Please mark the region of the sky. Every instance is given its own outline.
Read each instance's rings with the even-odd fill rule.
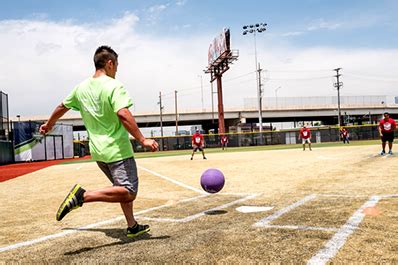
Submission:
[[[335,73],[333,69],[341,67],[342,96],[367,95],[398,95],[398,0],[371,0],[329,1],[325,0],[279,1],[254,0],[238,1],[216,0],[150,0],[146,1],[128,0],[74,0],[64,1],[42,0],[3,0],[0,12],[0,68],[0,90],[9,95],[10,118],[20,116],[48,115],[66,97],[73,87],[94,73],[92,58],[96,48],[101,45],[110,45],[119,55],[119,69],[116,77],[124,84],[134,102],[133,113],[159,112],[159,92],[163,94],[162,101],[166,112],[174,112],[174,91],[177,91],[179,111],[211,109],[211,95],[210,76],[203,71],[207,65],[207,53],[210,42],[225,28],[229,28],[231,33],[231,48],[239,51],[239,58],[223,76],[224,108],[230,109],[243,107],[246,99],[257,98],[255,67],[255,54],[263,70],[262,75],[264,94],[265,98],[285,97],[336,96],[337,92],[333,86]],[[267,31],[257,34],[242,35],[242,26],[256,23],[267,23]]]

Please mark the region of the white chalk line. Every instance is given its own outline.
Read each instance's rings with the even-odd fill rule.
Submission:
[[[22,242],[2,247],[0,247],[0,253],[14,249],[32,245],[46,241],[52,239],[63,237],[70,234],[76,233],[82,230],[85,230],[91,228],[114,223],[124,219],[124,216],[118,216],[118,217],[108,220],[103,221],[85,226],[79,227],[74,230],[70,230],[42,237],[35,239]],[[170,178],[162,175],[153,171],[140,166],[137,167],[141,169],[162,178],[171,182],[175,184],[194,191],[202,195],[182,200],[180,201],[187,201],[211,195],[203,191],[190,186]],[[144,210],[135,213],[136,216],[152,211],[171,206],[166,204],[160,206],[154,207]]]
[[[265,225],[261,227],[267,228],[284,229],[297,230],[301,230],[318,231],[336,232],[340,229],[336,228],[318,227],[309,226],[293,225]]]
[[[120,216],[115,218],[97,223],[91,224],[86,226],[80,227],[75,230],[64,231],[59,233],[54,234],[42,237],[32,240],[22,242],[0,248],[0,253],[6,251],[18,248],[35,244],[46,241],[51,239],[63,237],[67,235],[75,233],[86,229],[109,224],[122,220],[123,220],[124,216]],[[159,177],[169,181],[175,184],[196,192],[202,194],[200,197],[209,196],[203,191],[195,188],[160,174],[153,171],[140,166],[137,167],[141,169]],[[151,211],[159,209],[166,207],[169,207],[169,205],[163,205],[151,208],[136,213],[136,215],[142,214]],[[184,200],[187,201],[196,198],[195,197]]]
[[[267,217],[262,219],[253,225],[253,226],[258,227],[263,227],[269,225],[269,223],[273,221],[281,216],[294,209],[306,203],[307,202],[316,198],[316,194],[311,194],[296,202],[286,207],[281,209],[273,214]]]
[[[385,195],[381,195],[380,197],[384,199],[387,198],[397,198],[398,196],[398,194],[389,194]]]
[[[35,239],[14,244],[3,247],[0,248],[0,253],[3,252],[18,248],[32,245],[52,239],[63,237],[67,235],[75,233],[99,226],[107,225],[115,223],[119,221],[124,220],[125,216],[119,216],[114,218],[107,220],[91,224],[85,226],[79,227],[73,230],[64,231],[62,232],[46,236]],[[171,205],[164,204],[166,205],[161,205],[136,212],[135,215],[138,217],[143,214],[153,211],[168,207]],[[190,201],[199,199],[208,195],[200,195],[193,197],[189,198],[178,201],[177,203]]]
[[[363,212],[364,208],[373,207],[378,203],[381,198],[380,196],[372,196],[369,200],[362,205],[348,220],[329,241],[325,245],[320,251],[309,260],[307,264],[325,264],[332,258],[336,255],[339,250],[345,243],[348,237],[357,229],[359,225],[362,221],[365,215]]]
[[[144,217],[140,217],[140,219],[156,221],[161,222],[169,222],[186,223],[203,216],[208,212],[210,212],[224,209],[236,204],[243,202],[247,200],[252,199],[258,196],[260,194],[252,194],[242,198],[238,199],[228,203],[215,207],[187,217],[179,219],[171,218],[162,218]]]
[[[369,195],[357,195],[341,194],[317,194],[318,196],[327,197],[336,197],[353,198],[369,198]]]
[[[145,168],[141,166],[137,166],[138,168],[143,170],[154,175],[166,180],[173,183],[177,185],[185,188],[196,192],[202,194],[207,194],[204,191],[188,185],[181,182],[173,179],[169,177],[162,175],[149,169]]]

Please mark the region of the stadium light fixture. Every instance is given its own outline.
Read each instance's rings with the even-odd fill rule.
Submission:
[[[242,35],[246,35],[249,33],[253,33],[254,37],[255,60],[256,77],[257,81],[257,87],[258,85],[257,92],[258,101],[259,117],[259,131],[262,132],[262,95],[261,82],[260,77],[259,79],[261,69],[260,68],[257,62],[257,57],[256,36],[256,32],[259,33],[265,32],[266,30],[267,23],[257,23],[253,25],[244,25]]]

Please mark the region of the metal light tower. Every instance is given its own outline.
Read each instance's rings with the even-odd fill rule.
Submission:
[[[247,35],[248,33],[252,33],[254,37],[255,62],[256,75],[257,83],[257,95],[258,99],[259,119],[259,131],[262,132],[262,93],[260,75],[261,70],[259,65],[257,62],[257,55],[256,34],[259,33],[265,32],[266,30],[267,23],[256,23],[258,24],[248,25],[244,25],[242,35]]]
[[[275,96],[276,106],[276,110],[278,107],[278,97],[277,93],[278,91],[281,87],[280,85],[279,87],[275,89]]]
[[[204,105],[203,90],[203,77],[202,75],[198,75],[199,79],[200,77],[201,83],[201,103],[202,111],[206,110],[204,109]]]

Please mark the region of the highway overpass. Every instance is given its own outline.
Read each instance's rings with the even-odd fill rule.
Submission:
[[[263,109],[262,114],[264,123],[289,122],[312,121],[322,121],[323,124],[332,125],[337,124],[337,108],[334,106],[316,106],[312,107],[304,107],[272,109]],[[350,116],[353,120],[367,122],[370,120],[374,123],[378,121],[386,110],[391,113],[393,117],[398,118],[398,105],[392,104],[390,105],[347,106],[341,106],[341,112],[342,116]],[[201,124],[204,130],[215,129],[217,128],[218,115],[208,110],[204,111],[188,111],[178,113],[178,125],[196,125]],[[225,122],[226,128],[240,124],[249,123],[258,123],[258,110],[254,108],[239,108],[235,109],[225,109]],[[134,115],[139,127],[160,127],[160,113],[134,113]],[[78,112],[70,111],[65,116],[60,119],[60,122],[73,125],[75,131],[80,131],[85,130],[83,122]],[[176,113],[164,113],[162,116],[163,122],[163,126],[175,126],[176,118]],[[45,121],[49,116],[33,116],[31,117],[21,117],[21,120]]]

